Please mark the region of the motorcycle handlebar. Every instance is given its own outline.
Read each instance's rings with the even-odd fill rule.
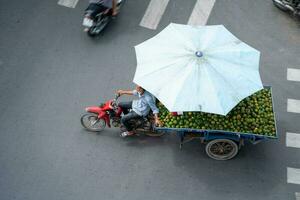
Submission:
[[[118,104],[117,101],[120,96],[121,95],[117,93],[116,95],[115,93],[115,97],[112,102],[111,105],[114,109],[117,109],[118,106],[116,105]]]
[[[120,96],[120,94],[116,93],[115,96],[115,100],[117,100]]]

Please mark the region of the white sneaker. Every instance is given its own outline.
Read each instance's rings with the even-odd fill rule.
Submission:
[[[119,135],[124,138],[130,136],[132,136],[136,133],[126,131],[124,132],[123,132]]]
[[[93,24],[93,20],[89,18],[85,17],[83,20],[83,21],[82,25],[87,27],[91,27]]]

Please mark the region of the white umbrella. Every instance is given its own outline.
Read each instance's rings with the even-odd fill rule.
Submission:
[[[162,31],[154,37],[136,46],[135,47],[137,62],[136,72],[134,78],[134,82],[149,91],[161,101],[171,112],[182,111],[199,111],[218,114],[225,115],[243,99],[248,96],[263,88],[259,73],[259,62],[260,52],[257,50],[242,42],[227,30],[223,25],[203,26],[195,26],[183,25],[171,23]]]

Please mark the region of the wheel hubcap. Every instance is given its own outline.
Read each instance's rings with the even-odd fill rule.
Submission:
[[[218,155],[226,155],[230,154],[233,150],[233,148],[231,144],[223,142],[219,142],[221,143],[216,143],[212,145],[211,150],[212,153]]]

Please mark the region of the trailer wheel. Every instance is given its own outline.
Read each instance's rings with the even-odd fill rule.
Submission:
[[[214,139],[216,140],[212,140],[206,144],[206,152],[209,157],[216,160],[228,160],[236,156],[238,152],[238,145],[234,141],[227,139]]]

